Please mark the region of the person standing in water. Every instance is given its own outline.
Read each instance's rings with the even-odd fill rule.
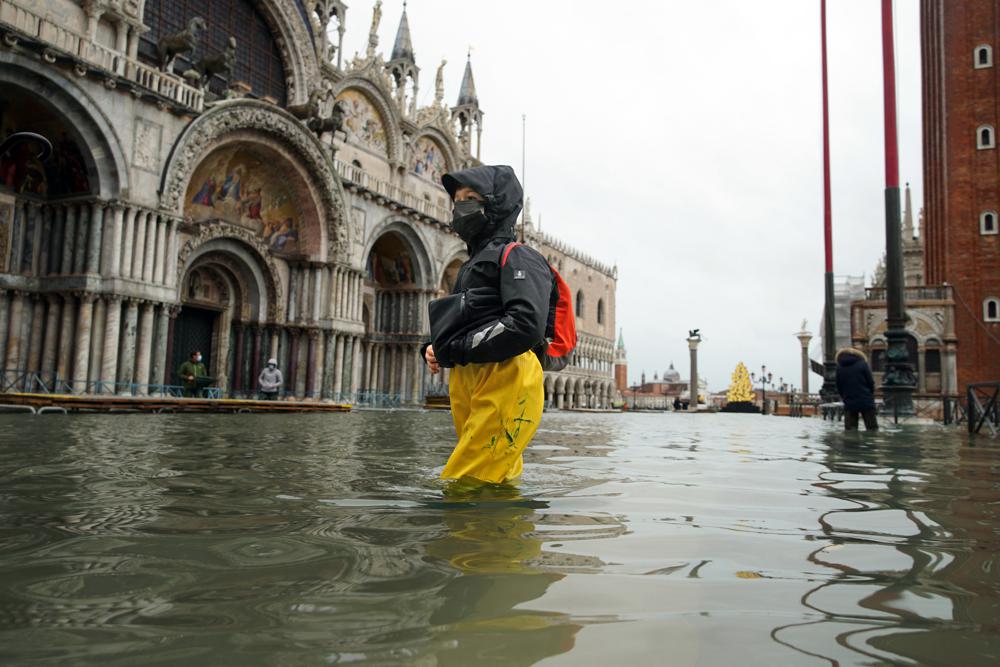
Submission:
[[[875,385],[872,373],[862,351],[852,348],[844,348],[837,353],[836,386],[844,404],[844,418],[845,430],[858,430],[859,414],[863,419],[866,430],[878,430],[875,397]]]
[[[543,369],[534,350],[544,344],[551,303],[557,298],[553,273],[545,259],[533,248],[515,243],[515,223],[522,206],[522,189],[511,166],[481,166],[442,176],[442,183],[454,202],[453,228],[466,244],[470,259],[460,267],[452,295],[433,301],[429,307],[432,341],[423,346],[424,359],[434,375],[443,367],[452,368],[449,385],[452,414],[458,441],[440,476],[445,479],[470,478],[487,483],[503,483],[519,477],[523,468],[522,454],[539,426],[544,404]]]

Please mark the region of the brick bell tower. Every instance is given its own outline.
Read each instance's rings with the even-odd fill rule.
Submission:
[[[623,394],[627,391],[628,387],[627,370],[627,354],[621,328],[615,354],[614,369],[615,381],[615,385],[618,391]]]

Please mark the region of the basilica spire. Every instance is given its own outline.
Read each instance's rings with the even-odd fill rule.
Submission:
[[[478,106],[478,101],[471,64],[471,51],[468,57],[461,85],[458,101],[458,106]]]
[[[397,32],[391,56],[391,60],[407,60],[411,62],[415,62],[415,57],[412,44],[406,8],[406,4],[404,1],[402,14]]]

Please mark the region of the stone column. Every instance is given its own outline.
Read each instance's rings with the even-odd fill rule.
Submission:
[[[324,351],[322,365],[321,399],[330,400],[334,398],[334,369],[336,350],[336,337],[333,332],[327,331],[324,335]]]
[[[809,374],[811,370],[808,348],[812,337],[812,334],[804,329],[796,335],[800,342],[801,350],[801,392],[804,396],[809,394]]]
[[[333,391],[335,395],[339,397],[344,391],[343,386],[343,373],[344,359],[345,341],[343,335],[336,335],[335,348],[335,354],[333,372]]]
[[[173,385],[175,380],[174,374],[176,369],[172,367],[174,356],[174,343],[176,323],[176,319],[180,312],[180,307],[164,304],[162,316],[167,319],[166,328],[166,336],[165,353],[163,356],[163,379],[162,381],[164,385]]]
[[[145,248],[146,244],[147,220],[154,214],[144,211],[139,211],[136,216],[132,248],[132,259],[129,276],[136,280],[141,279]]]
[[[21,370],[21,340],[22,322],[25,294],[21,291],[14,291],[10,303],[8,323],[8,331],[5,368],[8,372]]]
[[[166,358],[164,353],[167,347],[168,325],[170,317],[167,304],[164,304],[155,308],[156,312],[150,376],[149,382],[154,385],[161,385],[166,384],[165,379]],[[157,395],[161,394],[161,389],[157,388],[153,391]]]
[[[36,373],[40,371],[41,363],[41,350],[43,341],[42,330],[44,323],[44,303],[37,293],[29,296],[28,307],[30,311],[28,322],[30,329],[27,337],[27,360],[25,370]]]
[[[689,345],[691,369],[691,383],[689,391],[691,401],[689,405],[689,410],[694,411],[698,411],[698,382],[697,353],[698,345],[701,341],[700,336],[694,336],[687,339]]]
[[[926,372],[926,346],[922,345],[918,345],[917,362],[917,378],[918,384],[917,391],[922,394],[927,393]]]
[[[86,388],[90,354],[93,308],[96,295],[89,293],[82,293],[80,297],[78,312],[72,378],[72,390],[76,393],[84,393]]]
[[[289,266],[289,290],[287,308],[287,315],[286,320],[290,323],[296,321],[297,313],[297,292],[299,288],[299,280],[298,269],[294,266]]]
[[[106,309],[106,301],[101,298],[96,298],[93,309],[92,318],[92,327],[90,356],[88,374],[88,383],[91,387],[91,392],[97,393],[97,382],[100,378],[102,363],[105,331]]]
[[[296,357],[296,396],[301,399],[306,398],[308,375],[308,349],[309,343],[308,332],[299,330],[299,346]]]
[[[314,284],[312,306],[312,319],[314,323],[321,319],[322,289],[323,274],[321,266],[317,265],[313,267],[313,276]]]
[[[343,319],[347,319],[348,290],[349,274],[346,269],[340,269],[340,281],[339,298],[340,302],[339,307],[339,312],[338,316]]]
[[[168,226],[168,234],[167,253],[164,264],[165,282],[166,285],[172,287],[176,285],[177,277],[177,262],[178,250],[177,246],[178,236],[178,220],[174,218],[170,218]]]
[[[278,327],[271,326],[273,327],[269,327],[270,334],[269,343],[269,358],[278,358],[279,354],[280,334],[282,330]],[[287,374],[287,369],[285,369],[285,373]]]
[[[234,368],[232,386],[232,395],[235,397],[243,394],[244,382],[244,374],[243,369],[244,363],[244,355],[243,351],[244,347],[245,327],[242,323],[235,323],[235,331]]]
[[[326,288],[325,295],[327,303],[326,306],[326,319],[333,319],[335,315],[336,300],[335,295],[335,268],[332,266],[327,266],[325,270],[326,276]]]
[[[309,329],[307,332],[308,338],[306,359],[305,378],[304,397],[307,399],[315,399],[316,366],[317,358],[319,357],[317,348],[319,335],[319,331],[315,329]]]
[[[424,364],[419,355],[420,346],[413,346],[410,351],[411,361],[413,365],[413,383],[411,391],[412,402],[419,404],[421,401],[421,395],[423,390],[424,378]]]
[[[125,209],[120,203],[116,203],[110,209],[112,216],[110,242],[109,258],[105,266],[105,275],[112,277],[118,277],[121,273],[123,229],[124,223]]]
[[[153,347],[153,334],[154,304],[145,301],[141,306],[138,335],[136,346],[137,350],[135,377],[135,384],[142,385],[138,389],[138,395],[147,395],[150,381],[150,369]]]
[[[76,229],[76,237],[74,245],[73,273],[77,274],[81,274],[85,272],[87,264],[88,234],[89,225],[91,221],[90,210],[85,204],[79,204]]]
[[[354,392],[352,385],[353,370],[352,363],[354,350],[353,349],[353,337],[346,335],[344,346],[343,377],[343,390],[351,396]]]
[[[353,339],[351,363],[352,363],[351,382],[351,394],[356,395],[358,391],[358,387],[360,379],[360,355],[361,351],[360,346],[361,337],[354,337]]]
[[[118,275],[128,278],[132,276],[132,266],[134,253],[136,222],[140,214],[138,210],[131,207],[124,211],[123,222],[123,236],[122,249],[119,261]]]
[[[35,274],[39,276],[44,276],[50,274],[50,260],[52,240],[54,237],[52,219],[52,208],[47,205],[39,207],[38,216],[36,223],[36,238],[38,242],[36,253],[38,259]]]
[[[87,274],[100,274],[101,242],[103,230],[103,220],[104,212],[103,203],[95,201],[91,208],[86,268]]]
[[[252,356],[250,368],[251,375],[249,382],[248,392],[251,396],[255,395],[258,389],[257,383],[261,368],[262,338],[262,330],[260,324],[254,324],[252,331],[253,338],[252,349]]]
[[[113,295],[107,298],[105,317],[103,347],[100,380],[105,383],[104,392],[113,394],[115,390],[114,384],[117,380],[118,355],[121,320],[121,298]]]
[[[155,260],[153,268],[153,281],[158,284],[164,284],[165,280],[165,266],[167,251],[166,247],[168,222],[163,218],[159,218],[156,223],[156,231]]]
[[[59,325],[61,310],[61,299],[56,295],[49,294],[47,298],[47,310],[41,366],[42,373],[48,375],[55,375],[58,351]]]
[[[125,320],[122,330],[121,354],[119,360],[118,370],[119,394],[130,393],[132,389],[131,385],[135,382],[136,352],[136,342],[138,322],[138,302],[134,299],[126,299]]]
[[[63,382],[71,382],[72,349],[76,306],[74,297],[70,295],[65,295],[62,307],[58,358],[57,363],[57,377]]]
[[[48,274],[53,275],[61,273],[62,252],[62,248],[64,241],[65,207],[57,205],[49,205],[47,209],[51,218],[51,222],[50,231],[51,235],[48,242],[49,248],[49,259]]]
[[[59,272],[63,274],[69,274],[73,272],[74,261],[73,254],[74,245],[76,234],[76,207],[73,205],[67,205],[62,208],[63,221],[62,228],[62,248],[60,254],[60,267]]]
[[[151,283],[153,280],[155,264],[156,237],[157,235],[156,230],[158,222],[158,216],[154,213],[150,213],[146,221],[145,246],[143,254],[142,273],[142,280],[147,283]]]
[[[291,396],[296,397],[298,373],[299,339],[300,330],[292,328],[289,332],[290,341],[287,365],[288,367],[286,375],[286,388]]]

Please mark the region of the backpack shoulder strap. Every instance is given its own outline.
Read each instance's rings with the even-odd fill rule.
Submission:
[[[522,245],[520,242],[514,241],[505,246],[501,254],[500,268],[502,268],[505,266],[509,256],[512,250],[516,247]]]

